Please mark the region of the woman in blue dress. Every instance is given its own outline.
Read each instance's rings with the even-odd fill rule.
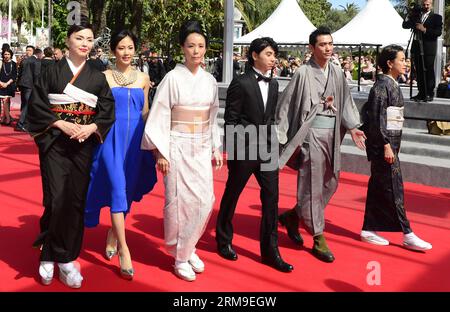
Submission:
[[[151,191],[157,179],[154,160],[151,152],[140,150],[140,144],[145,125],[144,121],[148,114],[148,94],[150,87],[150,81],[149,76],[133,68],[132,63],[137,40],[136,36],[127,30],[122,30],[111,38],[110,47],[116,58],[116,68],[104,72],[115,99],[116,120],[103,144],[95,151],[85,213],[85,226],[94,227],[99,223],[100,209],[106,206],[110,207],[112,227],[108,231],[106,242],[105,257],[110,261],[117,253],[119,257],[119,262],[121,277],[132,280],[134,273],[131,260],[131,255],[125,238],[125,217],[130,211],[132,201],[140,201],[144,195]]]

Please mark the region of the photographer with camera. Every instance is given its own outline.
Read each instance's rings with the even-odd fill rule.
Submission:
[[[411,52],[416,74],[419,93],[410,99],[415,101],[433,101],[435,84],[435,74],[434,65],[437,48],[437,39],[442,33],[442,16],[432,12],[433,0],[421,0],[422,5],[412,4],[406,19],[401,26],[406,29],[413,29],[414,36],[411,48]]]

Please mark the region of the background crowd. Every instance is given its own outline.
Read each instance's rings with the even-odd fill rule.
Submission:
[[[65,49],[47,47],[43,49],[27,46],[25,51],[19,51],[14,52],[8,44],[4,44],[2,48],[1,71],[2,75],[0,75],[1,125],[13,126],[18,131],[26,131],[26,127],[20,119],[13,118],[10,114],[10,98],[15,96],[17,92],[21,92],[21,108],[21,112],[26,108],[29,97],[27,90],[31,90],[33,82],[38,78],[41,71],[51,63],[60,61],[69,52]],[[376,55],[374,51],[361,56],[361,60],[359,64],[359,56],[347,51],[333,53],[332,62],[342,68],[347,80],[351,84],[358,84],[358,67],[361,66],[360,75],[360,85],[373,85],[376,75],[382,71],[376,68]],[[163,56],[155,49],[147,49],[139,52],[134,58],[133,65],[140,71],[148,75],[151,81],[150,101],[154,96],[157,87],[167,73],[175,67],[176,63],[171,56]],[[287,52],[281,52],[276,62],[276,66],[273,72],[273,76],[282,79],[290,79],[301,66],[307,63],[311,56],[310,52],[295,52],[291,54]],[[89,61],[101,71],[114,67],[115,58],[110,52],[98,47],[90,52]],[[213,58],[204,58],[203,68],[212,74],[218,82],[222,82],[223,64],[222,54]],[[247,60],[245,50],[241,53],[235,52],[233,56],[233,78],[246,72]],[[413,86],[417,85],[414,73],[411,69],[411,60],[407,57],[406,62],[407,69],[405,74],[401,74],[398,78],[398,84],[409,85],[412,79]],[[450,83],[450,61],[442,70],[441,82]],[[25,60],[32,59],[38,61],[28,66]],[[14,83],[7,84],[11,78]],[[8,93],[4,88],[8,87]]]

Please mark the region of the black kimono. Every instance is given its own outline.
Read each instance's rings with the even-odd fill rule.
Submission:
[[[398,155],[400,148],[402,131],[400,126],[403,122],[402,112],[397,115],[397,119],[390,117],[388,123],[388,111],[396,111],[394,107],[403,108],[404,104],[400,88],[392,77],[385,75],[380,75],[371,90],[368,101],[363,108],[364,131],[367,137],[366,144],[367,157],[371,164],[371,175],[369,180],[365,210],[363,230],[368,231],[383,231],[396,232],[401,231],[406,234],[412,232],[404,207],[404,193],[402,177]],[[395,156],[394,164],[390,164],[384,160],[384,144],[390,144]]]
[[[60,105],[50,98],[62,96],[66,87],[74,76],[66,58],[57,63],[49,65],[41,74],[33,89],[27,116],[28,129],[34,138],[39,149],[40,165],[43,189],[43,203],[45,210],[40,222],[41,232],[34,244],[36,247],[42,245],[41,261],[53,261],[61,263],[67,263],[76,259],[80,252],[82,242],[84,226],[84,210],[86,195],[90,178],[90,173],[93,150],[99,140],[101,143],[115,120],[114,111],[114,99],[104,74],[92,67],[86,63],[73,83],[74,89],[80,93],[87,92],[93,98],[97,97],[96,103],[90,105],[75,101],[71,103],[64,102]],[[50,126],[56,121],[61,119],[81,124],[88,124],[95,123],[99,129],[81,144],[78,140],[71,139],[59,129]],[[75,91],[74,100],[79,99]]]

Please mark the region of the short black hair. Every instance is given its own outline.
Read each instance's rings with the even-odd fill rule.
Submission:
[[[401,52],[405,50],[400,46],[398,45],[389,45],[385,47],[384,47],[378,57],[377,64],[382,70],[386,75],[389,71],[388,61],[392,61],[396,59],[398,52]]]
[[[195,33],[202,35],[205,38],[206,46],[209,44],[208,37],[202,26],[202,25],[199,21],[195,20],[190,20],[186,22],[180,27],[179,36],[179,43],[182,47],[183,46],[187,38],[190,34]]]
[[[52,48],[50,47],[46,47],[44,50],[44,56],[47,57],[53,57],[53,55],[54,53]]]
[[[89,19],[89,18],[84,15],[83,14],[80,18],[80,23],[78,24],[74,24],[70,26],[67,32],[67,38],[69,38],[73,33],[78,32],[85,29],[89,29],[93,30],[92,24],[90,24]]]
[[[39,48],[37,48],[35,49],[33,54],[36,55],[43,53],[43,51]]]
[[[4,58],[4,54],[7,52],[10,53],[10,56],[11,60],[14,54],[13,51],[9,48],[4,48],[6,49],[2,50],[2,58]]]
[[[27,45],[26,48],[26,49],[31,48],[33,51],[34,53],[35,47],[31,45]]]
[[[2,51],[9,49],[10,49],[10,45],[7,43],[3,43],[2,47]]]
[[[320,26],[310,34],[309,39],[309,44],[313,46],[317,43],[317,37],[323,35],[330,35],[331,37],[331,31],[328,27],[324,26]]]
[[[278,56],[279,48],[278,50],[278,45],[272,38],[268,37],[261,37],[263,38],[258,38],[253,40],[250,45],[247,55],[247,57],[249,65],[254,66],[254,61],[252,55],[253,51],[259,55],[262,51],[268,47],[271,47],[274,51],[276,56],[277,54]]]
[[[127,37],[129,37],[132,39],[135,49],[137,49],[137,42],[138,40],[136,36],[131,31],[127,29],[123,29],[114,33],[111,37],[110,44],[110,50],[114,52],[118,45],[120,41]]]

